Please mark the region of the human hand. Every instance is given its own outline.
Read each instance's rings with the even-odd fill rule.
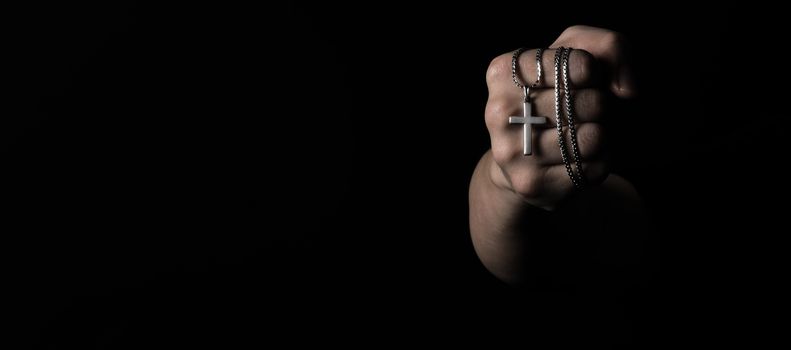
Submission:
[[[555,118],[554,61],[555,49],[562,46],[574,48],[569,57],[569,78],[573,93],[572,103],[585,184],[589,186],[601,183],[610,173],[604,149],[605,134],[603,122],[606,116],[604,105],[610,90],[616,97],[627,98],[634,96],[635,87],[623,37],[618,33],[605,29],[583,26],[575,26],[567,28],[542,56],[543,76],[537,88],[531,88],[530,96],[533,108],[533,115],[547,117],[547,124],[533,124],[532,138],[533,155],[523,156],[522,142],[523,132],[521,125],[509,124],[509,116],[522,116],[523,90],[514,85],[511,76],[512,53],[503,54],[492,61],[487,72],[487,82],[489,93],[485,114],[486,122],[490,135],[494,162],[490,169],[490,177],[496,186],[518,194],[529,204],[550,210],[574,191],[574,186],[567,173],[558,143]],[[524,83],[531,84],[536,81],[536,50],[527,50],[519,56],[519,78]],[[574,163],[568,129],[564,125],[564,133],[570,162]],[[561,119],[565,122],[565,115],[561,113]],[[611,72],[606,77],[602,72]]]

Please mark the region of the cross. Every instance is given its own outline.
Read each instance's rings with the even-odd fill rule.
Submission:
[[[509,118],[509,124],[523,124],[523,152],[525,156],[532,154],[531,146],[532,144],[531,140],[532,132],[532,124],[543,124],[547,122],[547,117],[542,117],[532,116],[532,105],[527,99],[523,103],[523,117],[511,116]]]

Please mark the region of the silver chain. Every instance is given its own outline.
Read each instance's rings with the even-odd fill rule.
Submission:
[[[578,180],[572,169],[571,164],[569,160],[567,147],[566,145],[561,114],[560,75],[560,69],[562,57],[565,56],[565,51],[568,50],[564,47],[560,47],[555,51],[554,60],[554,84],[555,106],[555,110],[556,128],[558,136],[558,143],[560,150],[561,157],[568,175],[572,182],[575,188],[581,188],[582,184]],[[566,68],[564,64],[564,73],[568,72],[567,66]],[[570,99],[566,98],[566,102],[569,103]]]
[[[537,49],[536,54],[536,63],[537,79],[530,87],[526,88],[524,84],[520,81],[517,75],[518,62],[518,58],[527,48],[519,48],[513,52],[512,59],[511,69],[512,77],[513,81],[517,87],[524,89],[528,93],[530,88],[536,87],[540,84],[542,77],[543,73],[542,69],[541,60],[543,52],[542,48]]]
[[[565,91],[565,108],[572,147],[572,151],[577,171],[576,173],[579,186],[577,187],[583,187],[585,179],[583,171],[580,153],[577,140],[577,132],[572,112],[572,105],[573,91],[569,82],[569,57],[572,50],[571,48],[566,48],[563,53],[562,57],[563,83]]]

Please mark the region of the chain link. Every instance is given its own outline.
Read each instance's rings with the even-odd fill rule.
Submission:
[[[563,121],[561,116],[562,112],[561,105],[561,94],[560,90],[561,80],[560,76],[561,64],[564,53],[567,49],[564,47],[560,47],[555,51],[554,60],[554,86],[555,108],[555,112],[556,128],[558,136],[558,143],[560,150],[561,157],[567,173],[575,188],[581,188],[581,184],[574,173],[569,159],[567,147],[563,130]],[[565,69],[566,74],[569,69]]]
[[[525,88],[525,86],[519,79],[517,75],[518,62],[518,58],[527,48],[519,48],[513,52],[512,58],[511,71],[512,75],[512,79],[516,86],[520,88]],[[540,84],[542,77],[543,73],[542,69],[541,60],[543,52],[543,48],[536,49],[536,62],[537,80],[529,87],[536,87]]]
[[[583,187],[585,179],[577,139],[577,132],[573,116],[572,107],[573,91],[569,82],[569,59],[572,48],[567,48],[563,51],[562,58],[563,84],[565,92],[565,109],[567,118],[573,157],[575,162],[577,172],[576,173],[578,188]]]

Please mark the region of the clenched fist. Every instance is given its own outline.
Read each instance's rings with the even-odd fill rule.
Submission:
[[[487,74],[489,96],[485,116],[491,140],[491,150],[482,157],[473,175],[470,187],[470,231],[476,252],[483,263],[495,276],[509,283],[522,284],[535,266],[529,264],[528,254],[544,250],[564,251],[563,247],[528,246],[535,243],[530,237],[547,237],[557,233],[575,231],[593,239],[602,233],[595,230],[604,228],[614,232],[628,232],[633,228],[625,218],[639,218],[640,199],[633,187],[626,180],[609,172],[605,152],[607,111],[604,103],[613,95],[620,98],[631,97],[635,92],[631,71],[626,60],[623,40],[619,34],[608,30],[581,26],[566,29],[542,56],[543,77],[536,87],[531,89],[532,115],[548,118],[546,124],[532,125],[532,155],[523,156],[523,127],[509,123],[509,117],[522,115],[523,91],[514,84],[511,75],[511,53],[493,59]],[[562,159],[555,122],[555,47],[573,47],[568,59],[569,84],[574,92],[572,100],[580,159],[586,185],[580,196],[569,197],[575,189]],[[536,81],[536,50],[529,50],[520,55],[518,64],[521,81],[530,84]],[[562,125],[571,164],[576,162],[572,157],[568,127]],[[630,227],[626,229],[611,226],[621,224]]]
[[[605,102],[611,90],[618,97],[630,97],[634,92],[630,71],[624,56],[623,40],[619,34],[608,30],[582,26],[567,28],[542,56],[543,75],[537,87],[529,89],[533,108],[533,115],[547,118],[547,123],[533,125],[532,135],[533,155],[524,156],[522,146],[523,131],[520,125],[509,124],[509,116],[520,116],[522,112],[523,91],[512,82],[511,71],[512,53],[503,54],[492,61],[486,76],[489,93],[485,116],[491,139],[491,154],[494,162],[489,170],[491,179],[495,185],[520,195],[528,204],[547,209],[552,209],[575,189],[567,173],[561,155],[556,128],[555,111],[556,97],[553,78],[555,49],[562,46],[574,48],[569,57],[569,82],[573,92],[572,104],[577,134],[577,139],[586,185],[600,184],[609,174],[607,161],[604,151],[606,132],[603,122],[607,116]],[[517,72],[521,81],[530,84],[537,80],[536,59],[536,50],[527,50],[519,56]],[[565,117],[561,115],[568,153],[571,162],[572,142]]]

